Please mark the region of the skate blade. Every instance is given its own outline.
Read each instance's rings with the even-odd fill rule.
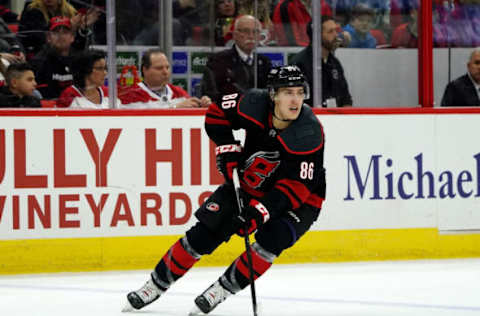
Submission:
[[[127,302],[123,308],[122,308],[121,312],[131,312],[135,310],[133,306],[127,301]]]
[[[192,316],[203,315],[205,314],[195,305],[189,313],[188,316]]]

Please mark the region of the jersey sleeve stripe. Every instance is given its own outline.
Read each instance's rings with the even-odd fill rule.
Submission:
[[[230,122],[228,120],[216,118],[208,117],[208,115],[205,119],[205,123],[207,124],[218,125],[225,125],[229,126],[230,124]]]
[[[275,188],[285,194],[288,198],[289,199],[293,209],[299,208],[301,204],[300,204],[295,196],[291,193],[289,189],[285,187],[280,185],[276,185]]]
[[[324,199],[315,194],[311,194],[307,199],[305,202],[305,203],[315,207],[321,209]]]
[[[210,114],[214,116],[226,117],[223,111],[214,103],[212,103],[209,107],[207,111],[207,115]]]
[[[277,180],[277,185],[282,185],[288,188],[298,199],[301,203],[306,200],[309,195],[311,195],[311,193],[309,189],[302,183],[298,181],[289,179],[283,179],[278,181]]]

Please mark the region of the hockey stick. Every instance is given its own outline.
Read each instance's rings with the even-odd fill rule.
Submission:
[[[245,232],[244,237],[247,258],[248,264],[250,285],[252,301],[253,312],[254,316],[257,316],[257,304],[255,287],[254,278],[254,273],[252,259],[252,252],[249,239],[248,230],[249,226],[247,221],[245,219],[244,224],[244,228]],[[243,217],[243,207],[242,202],[240,198],[240,182],[237,170],[237,168],[233,168],[233,182],[235,194],[239,211],[240,217]]]

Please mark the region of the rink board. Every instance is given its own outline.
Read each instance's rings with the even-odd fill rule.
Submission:
[[[414,259],[480,257],[480,234],[441,235],[436,229],[400,229],[396,230],[320,231],[310,231],[292,248],[285,251],[275,262],[289,264],[298,263],[385,260],[401,260]],[[0,266],[0,274],[36,273],[41,272],[121,270],[132,269],[152,269],[170,246],[181,236],[142,236],[140,237],[117,237],[95,238],[17,240],[1,241]],[[196,266],[212,266],[229,265],[244,249],[244,241],[235,235],[227,244],[222,244],[213,255],[204,256]]]
[[[151,268],[174,241],[195,223],[194,212],[223,179],[216,169],[213,147],[203,129],[203,110],[78,111],[40,110],[36,111],[1,111],[0,116],[0,274]],[[480,110],[447,110],[431,109],[418,112],[411,110],[354,110],[350,111],[322,110],[317,113],[326,133],[325,165],[327,169],[327,198],[318,221],[294,248],[286,251],[276,262],[283,263],[462,257],[480,257],[480,148],[474,136],[480,134]],[[236,237],[212,256],[205,256],[198,265],[226,265],[243,250],[243,241]]]

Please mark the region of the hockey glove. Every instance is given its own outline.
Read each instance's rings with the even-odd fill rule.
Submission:
[[[227,181],[232,181],[233,168],[236,168],[241,157],[242,149],[241,145],[237,142],[233,144],[230,144],[217,146],[215,150],[216,156],[216,160],[217,168],[223,175]]]
[[[249,235],[257,230],[261,226],[265,223],[270,219],[270,214],[268,210],[262,203],[255,199],[251,199],[248,205],[244,208],[243,213],[244,220],[248,223],[248,228],[246,229],[246,225],[238,230],[237,234],[241,236]]]

